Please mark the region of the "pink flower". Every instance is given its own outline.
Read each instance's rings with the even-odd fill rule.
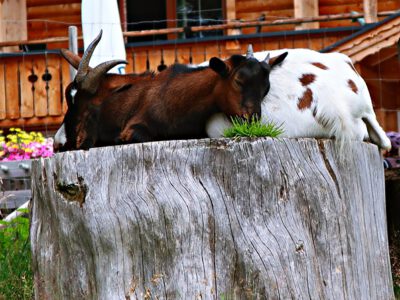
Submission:
[[[14,129],[14,133],[9,134],[7,137],[3,137],[0,132],[0,161],[4,161],[25,160],[33,158],[46,157],[51,157],[53,154],[53,138],[42,139],[44,138],[37,139],[32,137],[40,135],[33,133],[30,138],[29,134],[21,130]],[[17,134],[21,134],[21,138],[25,138],[24,140],[17,138]]]

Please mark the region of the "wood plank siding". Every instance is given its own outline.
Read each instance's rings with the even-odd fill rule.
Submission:
[[[55,37],[63,37],[68,36],[68,26],[74,25],[78,27],[78,35],[82,35],[81,20],[81,0],[27,0],[27,14],[28,36],[28,40],[34,40]],[[66,47],[66,43],[47,44],[47,49],[57,49],[61,47]]]
[[[281,0],[277,1],[273,0],[236,0],[236,18],[243,20],[255,20],[265,13],[266,18],[272,20],[278,18],[287,18],[295,16],[294,9],[294,0]],[[363,12],[363,0],[319,0],[319,15],[340,14],[340,13]],[[377,0],[378,12],[397,10],[400,8],[400,0]],[[358,24],[352,20],[337,20],[339,21],[320,22],[320,28],[329,27],[333,28],[336,27],[353,26]],[[262,28],[262,32],[285,30],[294,30],[296,25],[281,25],[279,26],[266,26]],[[243,33],[250,33],[254,32],[254,28],[243,29]]]
[[[68,26],[73,25],[78,26],[78,35],[81,35],[81,0],[26,0],[27,11],[28,35],[28,39],[32,40],[56,37],[63,37],[67,36]],[[225,0],[225,19],[232,21],[232,18],[243,21],[251,21],[259,19],[263,14],[267,20],[274,20],[278,18],[284,18],[295,17],[294,0],[243,0],[229,1]],[[355,12],[363,13],[363,0],[318,0],[318,12],[321,16],[325,15]],[[377,8],[378,12],[398,10],[400,6],[400,0],[377,0]],[[333,28],[343,26],[351,26],[360,25],[354,20],[336,20],[338,21],[320,22],[318,27],[323,28],[328,27]],[[276,25],[274,26],[264,26],[260,29],[263,32],[294,30],[296,25]],[[55,43],[46,45],[48,49],[57,49],[61,47],[66,47],[66,43]],[[255,32],[256,28],[243,28],[242,33],[246,34]],[[173,18],[174,12],[169,8],[177,6],[167,5],[169,19]],[[310,25],[308,28],[317,28],[318,26],[314,24],[314,26]],[[176,37],[172,33],[169,38]],[[232,32],[228,30],[228,34]]]

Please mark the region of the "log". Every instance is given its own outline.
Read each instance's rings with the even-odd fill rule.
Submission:
[[[36,299],[394,299],[388,251],[383,165],[378,148],[371,144],[355,142],[347,146],[346,158],[338,155],[339,148],[331,140],[265,138],[232,140],[226,139],[153,142],[62,153],[48,159],[39,159],[33,163],[33,201],[30,230]]]

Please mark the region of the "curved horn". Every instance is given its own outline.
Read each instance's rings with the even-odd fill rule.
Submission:
[[[74,67],[77,70],[79,66],[81,59],[81,57],[80,57],[71,51],[67,49],[61,49],[60,52],[64,59],[68,61],[68,63]]]
[[[100,64],[90,71],[83,82],[81,82],[81,86],[80,86],[83,90],[87,91],[92,94],[95,94],[97,90],[100,78],[111,69],[115,66],[119,64],[127,64],[128,62],[124,60],[110,60],[112,61],[107,61]]]
[[[102,36],[102,30],[100,30],[100,32],[98,36],[93,40],[87,48],[79,64],[78,70],[76,76],[75,75],[75,80],[77,84],[81,84],[84,80],[89,70],[89,62],[92,55],[94,51]]]
[[[246,56],[247,59],[252,58],[254,57],[253,52],[253,48],[251,44],[249,44],[248,47],[247,51]]]
[[[263,62],[267,63],[268,65],[270,61],[270,53],[268,53]]]

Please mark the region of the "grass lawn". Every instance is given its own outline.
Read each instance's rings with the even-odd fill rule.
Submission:
[[[0,223],[6,225],[6,227],[0,230],[0,299],[33,299],[33,276],[31,266],[31,255],[29,237],[29,220],[27,216],[20,216],[9,223],[2,221]]]

